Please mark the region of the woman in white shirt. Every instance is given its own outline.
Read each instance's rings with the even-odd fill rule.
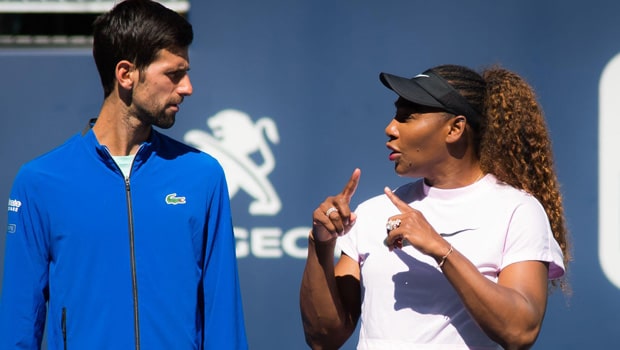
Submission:
[[[301,285],[300,302],[306,341],[312,349],[337,349],[349,338],[361,319],[358,349],[521,349],[533,345],[540,331],[546,307],[549,284],[567,286],[563,278],[569,255],[562,200],[553,166],[551,147],[542,112],[531,87],[518,75],[502,68],[487,69],[481,75],[469,68],[444,64],[409,79],[382,73],[381,82],[397,94],[396,115],[386,128],[387,146],[397,174],[418,180],[365,201],[353,212],[349,205],[362,173],[357,168],[341,193],[327,198],[313,213],[313,227],[309,240],[308,258]],[[340,259],[333,261],[337,241],[342,253]]]

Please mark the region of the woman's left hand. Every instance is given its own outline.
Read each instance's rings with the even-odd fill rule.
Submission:
[[[390,200],[399,210],[401,214],[393,216],[388,219],[388,223],[400,222],[394,228],[388,231],[386,240],[386,244],[390,250],[397,248],[401,248],[405,242],[409,242],[413,246],[424,254],[429,255],[435,258],[443,256],[450,248],[450,244],[442,237],[441,237],[429,223],[421,212],[411,207],[401,199],[387,187],[383,190]]]
[[[433,257],[437,262],[445,277],[449,280],[472,317],[490,338],[499,343],[503,348],[518,349],[531,347],[539,333],[546,308],[547,292],[548,263],[534,260],[513,263],[501,269],[497,282],[492,281],[481,274],[477,267],[457,250],[452,250],[450,244],[430,225],[421,212],[411,207],[403,201],[387,187],[385,193],[391,201],[399,210],[400,214],[392,216],[388,220],[400,220],[400,224],[387,233],[386,243],[390,249],[401,248],[405,240],[421,252]],[[449,253],[450,258],[445,260]]]

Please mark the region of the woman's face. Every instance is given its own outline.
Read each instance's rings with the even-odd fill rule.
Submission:
[[[446,142],[446,138],[450,132],[452,115],[437,108],[428,107],[410,103],[399,99],[396,104],[396,115],[386,128],[385,132],[389,139],[386,145],[392,151],[389,156],[389,160],[394,161],[396,173],[401,176],[420,178],[433,178],[437,173],[442,171],[442,166],[449,155]]]

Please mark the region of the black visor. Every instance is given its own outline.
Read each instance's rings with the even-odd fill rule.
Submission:
[[[401,97],[411,102],[424,106],[440,108],[452,114],[465,116],[471,124],[479,124],[481,120],[481,116],[456,89],[453,88],[445,79],[429,70],[410,79],[401,77],[386,73],[380,73],[380,81],[388,88],[392,90]]]

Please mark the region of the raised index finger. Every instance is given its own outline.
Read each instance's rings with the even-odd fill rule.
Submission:
[[[341,193],[346,199],[349,203],[350,202],[358,186],[361,174],[361,170],[358,168],[356,168]]]
[[[384,192],[390,200],[401,212],[402,213],[410,211],[412,211],[412,208],[406,203],[399,198],[390,188],[386,186],[384,189]]]

